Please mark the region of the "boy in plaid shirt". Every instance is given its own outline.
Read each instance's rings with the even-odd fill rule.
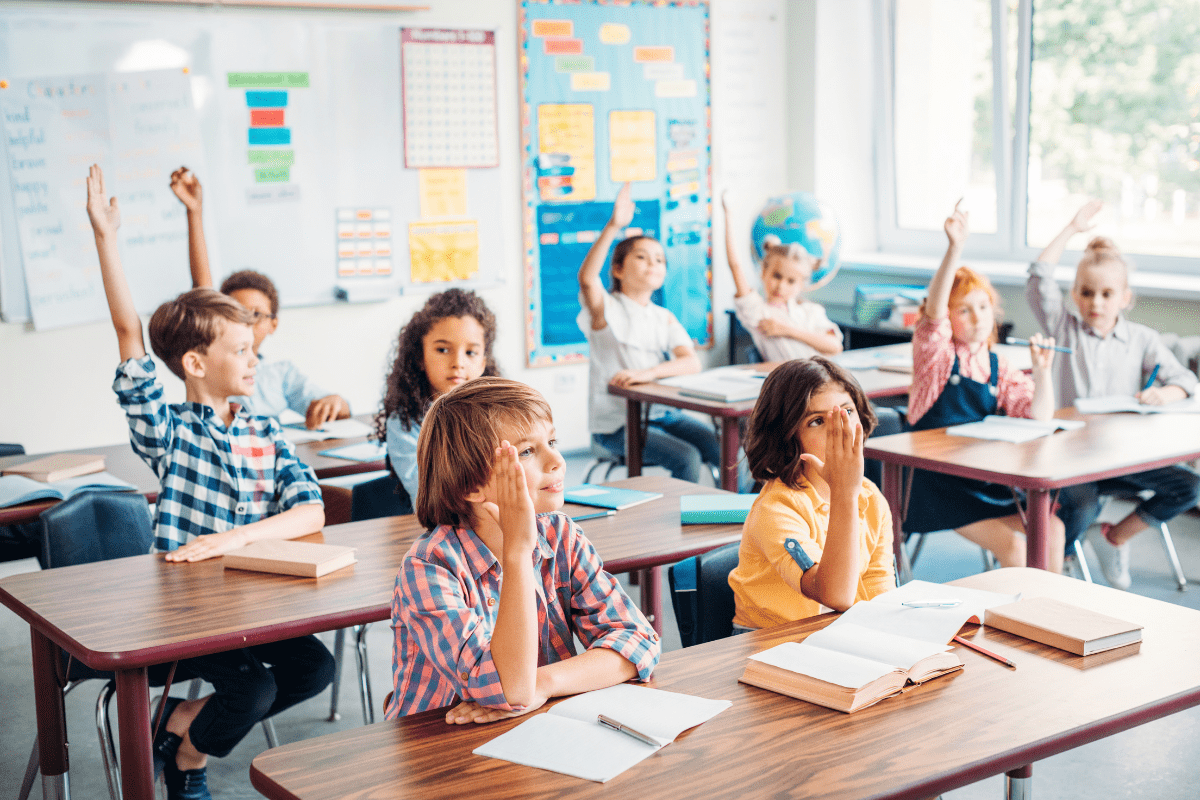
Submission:
[[[93,164],[88,177],[87,210],[95,236],[104,286],[122,357],[113,386],[129,420],[132,447],[158,475],[162,486],[156,507],[155,546],[168,561],[187,562],[209,559],[257,540],[295,538],[321,529],[325,515],[314,474],[298,461],[273,418],[250,416],[227,397],[252,394],[256,360],[253,350],[252,314],[234,300],[210,289],[194,289],[159,307],[148,325],[153,350],[185,384],[187,403],[166,405],[152,359],[146,354],[140,322],[119,258],[116,238],[121,218],[115,197],[106,203],[102,172]],[[164,768],[169,800],[209,800],[205,769],[208,755],[225,756],[261,720],[319,693],[333,680],[334,658],[316,637],[309,636],[182,661],[175,672],[178,678],[201,677],[214,685],[216,693],[191,702],[166,697],[162,723],[154,741],[156,767]]]
[[[431,529],[413,544],[397,578],[392,610],[395,691],[385,713],[389,719],[461,701],[445,715],[448,723],[487,722],[531,712],[553,697],[603,688],[635,678],[647,681],[660,655],[659,636],[610,574],[579,527],[562,513],[564,462],[557,449],[549,405],[536,390],[512,380],[485,375],[438,396],[424,419],[418,444],[420,481],[416,506],[420,523]],[[576,655],[576,638],[587,648]]]

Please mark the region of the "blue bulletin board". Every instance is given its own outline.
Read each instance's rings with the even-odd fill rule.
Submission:
[[[660,240],[667,255],[667,280],[654,300],[673,312],[699,346],[711,345],[713,328],[711,290],[711,129],[709,76],[709,7],[699,0],[522,0],[520,22],[523,168],[523,223],[526,299],[526,338],[529,367],[582,360],[587,354],[586,338],[575,322],[579,311],[577,272],[589,248],[611,214],[611,205],[621,184],[630,180],[637,211],[627,234],[650,235]]]

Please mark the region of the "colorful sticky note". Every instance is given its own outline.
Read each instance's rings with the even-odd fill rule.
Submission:
[[[418,170],[420,216],[424,219],[443,217],[461,217],[467,215],[467,170],[462,168],[446,169],[431,168]]]

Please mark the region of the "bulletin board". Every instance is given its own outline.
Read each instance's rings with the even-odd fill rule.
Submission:
[[[526,304],[526,342],[529,367],[581,360],[587,356],[587,340],[575,321],[580,310],[577,273],[586,253],[609,218],[615,193],[630,180],[636,212],[627,234],[639,233],[660,239],[667,257],[667,278],[654,300],[673,312],[699,346],[710,346],[713,340],[711,284],[711,128],[709,70],[709,3],[685,0],[521,0],[520,23],[523,171],[523,222]]]
[[[189,286],[185,210],[168,188],[169,171],[183,164],[193,169],[203,183],[205,227],[214,279],[248,267],[272,277],[285,307],[373,299],[414,291],[437,291],[449,285],[482,287],[500,284],[504,235],[494,204],[504,189],[497,165],[495,31],[411,27],[339,13],[137,6],[58,9],[48,5],[7,12],[0,20],[0,101],[5,129],[0,151],[0,313],[7,322],[32,320],[38,330],[102,320],[108,313],[84,206],[87,165],[99,161],[124,213],[119,246],[137,307],[144,314]],[[460,150],[430,151],[406,165],[406,105],[425,111],[425,140],[447,141]],[[467,118],[430,101],[430,95],[472,105],[471,136],[456,137]]]

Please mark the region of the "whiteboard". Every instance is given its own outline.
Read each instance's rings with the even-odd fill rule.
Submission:
[[[204,188],[204,219],[214,280],[239,269],[256,269],[275,280],[283,305],[307,305],[333,302],[342,286],[352,300],[444,288],[436,282],[414,282],[410,271],[408,226],[420,218],[418,170],[404,168],[400,57],[400,16],[386,23],[339,15],[202,8],[74,8],[6,12],[0,23],[0,77],[14,87],[23,79],[70,75],[123,75],[170,69],[186,73],[199,127],[202,155],[179,162],[195,168]],[[288,88],[286,115],[291,137],[286,186],[263,183],[249,154],[250,109],[245,86],[231,86],[230,73],[304,74],[307,86]],[[484,286],[500,283],[504,235],[494,205],[503,194],[498,168],[466,169],[466,219],[478,226],[479,272],[455,285]],[[391,223],[392,272],[367,276],[338,276],[338,214],[361,209],[384,212]],[[0,313],[7,322],[31,318],[9,170],[0,169]],[[122,248],[139,310],[145,313],[189,286],[186,240],[173,238],[151,264],[131,262]],[[80,176],[79,215],[85,224],[82,188],[87,165],[74,165]],[[123,207],[127,201],[119,185],[114,188]]]

